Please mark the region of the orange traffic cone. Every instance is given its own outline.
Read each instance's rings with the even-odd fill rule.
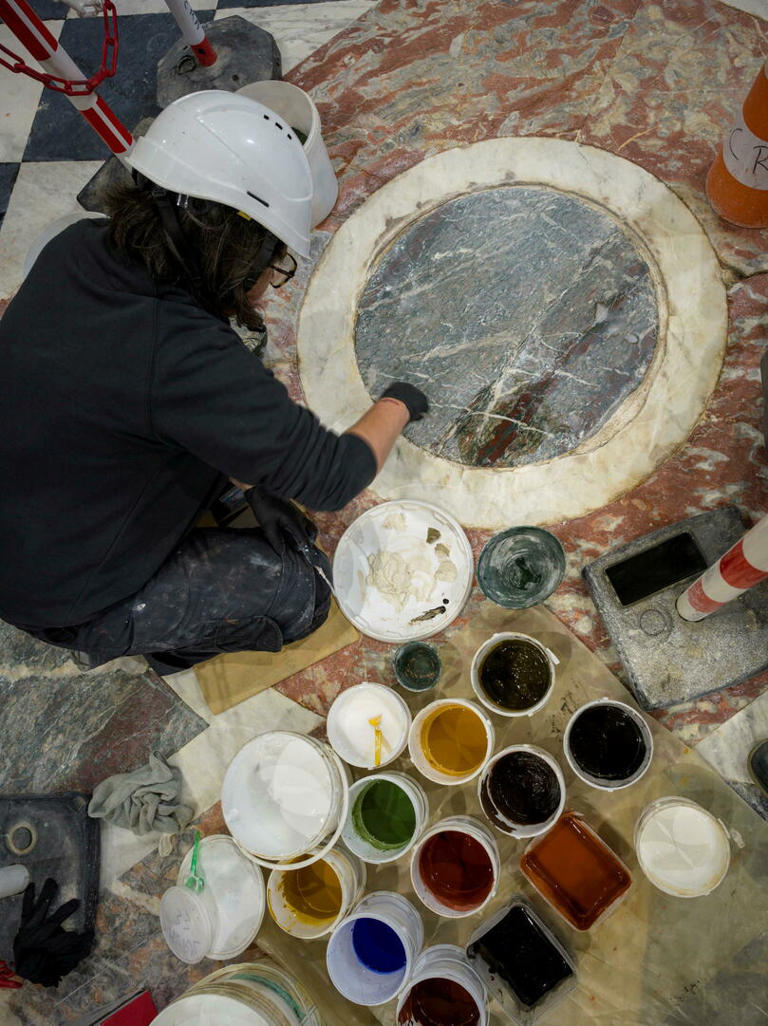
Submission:
[[[707,177],[706,192],[711,205],[717,214],[736,225],[754,228],[768,227],[768,60],[760,71],[744,103],[742,114],[732,127]]]

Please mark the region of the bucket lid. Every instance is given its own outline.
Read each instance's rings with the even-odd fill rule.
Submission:
[[[334,765],[317,742],[292,732],[272,731],[258,736],[245,745],[235,757],[227,770],[222,788],[222,811],[229,830],[246,850],[266,859],[277,860],[295,857],[307,852],[328,833],[337,803],[337,791],[344,785],[339,779]]]
[[[200,865],[206,881],[206,887],[216,904],[218,920],[208,957],[219,961],[233,958],[248,947],[256,935],[262,923],[266,905],[264,880],[260,870],[239,850],[232,838],[225,835],[212,835],[202,839],[200,846]],[[193,849],[189,849],[180,866],[177,883],[180,887],[189,874]]]
[[[175,956],[187,964],[195,964],[207,956],[210,950],[215,926],[204,901],[200,895],[185,887],[173,886],[164,893],[160,903],[160,922],[163,935],[168,946]]]
[[[273,1022],[263,1016],[258,1010],[251,1008],[236,998],[227,996],[202,993],[191,993],[181,997],[163,1010],[152,1022],[152,1026],[209,1026],[213,1023],[225,1023],[229,1026],[273,1026]],[[297,1026],[300,1020],[296,1019]]]

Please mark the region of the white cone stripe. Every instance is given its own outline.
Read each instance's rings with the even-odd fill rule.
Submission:
[[[768,572],[768,515],[766,515],[743,537],[743,549],[744,557],[751,566],[760,571]]]

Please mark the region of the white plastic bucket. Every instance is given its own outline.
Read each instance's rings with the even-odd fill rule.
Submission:
[[[337,842],[347,816],[349,780],[345,766],[329,746],[315,739],[287,731],[270,731],[256,736],[240,750],[228,767],[222,787],[222,810],[227,826],[241,849],[256,863],[270,869],[299,868],[323,857]]]
[[[237,91],[271,109],[292,127],[307,137],[303,145],[310,167],[313,183],[313,193],[311,227],[315,227],[326,218],[333,208],[338,197],[338,182],[322,137],[319,113],[311,97],[299,87],[283,81],[268,80],[251,83]]]
[[[265,908],[265,890],[262,872],[240,850],[230,836],[212,835],[201,839],[199,850],[199,869],[205,880],[205,891],[214,901],[216,908],[216,926],[207,957],[212,959],[227,960],[237,957],[252,943],[261,925]],[[189,849],[182,862],[177,876],[177,885],[182,888],[190,871],[193,849]]]
[[[331,705],[327,719],[327,732],[329,741],[335,752],[347,763],[358,768],[376,769],[376,729],[369,720],[378,718],[381,735],[381,748],[379,766],[387,765],[400,755],[406,746],[411,722],[410,710],[401,696],[391,688],[377,683],[363,682],[340,693]]]
[[[489,830],[477,820],[468,816],[455,816],[442,819],[422,835],[412,853],[410,867],[411,882],[415,892],[424,905],[432,911],[445,918],[464,918],[474,914],[486,906],[493,898],[498,887],[500,868],[500,855],[495,839]],[[492,875],[490,888],[485,896],[463,908],[454,907],[442,899],[429,885],[422,872],[421,860],[425,847],[434,838],[441,833],[453,833],[464,834],[480,845],[487,855]]]
[[[386,772],[372,774],[359,780],[351,786],[349,800],[349,813],[342,834],[342,840],[346,847],[366,863],[375,864],[383,864],[395,861],[410,851],[425,827],[429,813],[428,800],[425,792],[418,782],[404,773]],[[410,839],[399,847],[384,846],[367,831],[364,823],[360,823],[362,816],[357,807],[357,803],[367,789],[378,781],[387,781],[398,787],[409,799],[414,810],[415,826]]]
[[[481,708],[473,701],[457,698],[435,700],[419,712],[413,721],[408,740],[409,753],[416,768],[428,779],[434,782],[454,786],[463,784],[479,775],[493,750],[495,737],[493,725]],[[427,753],[429,739],[428,734],[437,718],[450,707],[461,707],[471,710],[484,730],[486,741],[485,754],[475,767],[470,771],[463,773],[453,771],[450,767],[441,768],[435,761],[428,758]]]
[[[650,728],[641,714],[629,705],[614,699],[602,698],[584,704],[571,715],[563,736],[563,748],[566,759],[573,772],[583,781],[591,786],[604,791],[612,791],[627,787],[639,780],[647,771],[652,761],[654,746]],[[597,777],[582,769],[574,757],[570,745],[570,739],[573,728],[580,715],[587,709],[604,705],[618,707],[636,723],[643,737],[646,750],[642,763],[633,774],[621,780],[611,780]]]
[[[366,869],[359,858],[334,848],[320,860],[300,870],[273,870],[269,877],[267,885],[267,902],[272,919],[283,931],[294,937],[302,939],[315,939],[330,933],[348,913],[362,895],[366,880]],[[316,908],[310,911],[312,900],[311,895],[297,906],[297,902],[291,899],[291,890],[287,879],[292,875],[318,873],[322,872],[334,874],[340,889],[340,902],[335,915],[325,915]]]
[[[441,981],[435,985],[445,992],[445,982],[450,981],[462,988],[477,1008],[477,1026],[488,1026],[488,999],[485,985],[468,960],[463,950],[457,946],[449,944],[440,944],[425,949],[416,960],[412,975],[405,990],[401,994],[398,1000],[395,1022],[400,1026],[443,1026],[431,1014],[426,1023],[413,1009],[408,1007],[414,993],[418,994],[419,985],[434,981]],[[448,1022],[456,1021],[452,1017]]]
[[[478,781],[478,797],[483,811],[495,828],[511,837],[524,838],[532,837],[545,832],[558,820],[564,808],[566,792],[563,774],[557,762],[548,752],[536,746],[524,744],[509,746],[496,753],[488,762]],[[552,814],[540,822],[531,824],[523,824],[515,822],[506,816],[494,801],[488,785],[493,769],[500,760],[513,752],[527,752],[540,758],[554,772],[560,792],[558,803]]]
[[[189,1026],[193,1024],[225,1023],[229,1026],[325,1026],[312,998],[291,974],[264,960],[257,963],[238,964],[225,967],[204,978],[165,1008],[153,1021],[152,1026]]]
[[[644,874],[654,886],[666,893],[680,898],[693,898],[710,894],[725,879],[730,863],[730,840],[728,832],[723,823],[707,810],[685,797],[667,796],[650,803],[642,812],[635,827],[634,842],[639,864]]]
[[[476,652],[472,660],[470,673],[472,688],[483,705],[498,715],[509,717],[531,716],[542,708],[547,703],[554,689],[556,666],[560,664],[558,658],[545,646],[535,638],[515,632],[500,632],[488,639]],[[518,640],[530,643],[544,655],[550,666],[549,683],[543,696],[534,704],[523,709],[512,709],[498,704],[484,690],[479,679],[480,667],[487,654],[504,640]]]
[[[381,891],[366,896],[356,908],[336,929],[329,940],[326,956],[328,974],[335,988],[346,998],[354,1003],[369,1006],[380,1005],[395,997],[410,978],[415,960],[423,945],[424,931],[421,917],[411,902],[397,893]],[[372,961],[367,948],[371,930],[384,938],[383,950],[385,955],[390,955],[389,945],[399,941],[402,948],[391,961],[386,959],[371,965],[361,959]],[[355,937],[355,931],[366,930],[365,942]],[[371,944],[371,948],[377,953],[375,945]]]

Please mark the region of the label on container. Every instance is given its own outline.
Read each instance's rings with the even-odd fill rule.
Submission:
[[[723,157],[725,165],[732,176],[743,185],[759,190],[768,190],[768,141],[754,134],[746,124],[741,112],[723,144]]]

